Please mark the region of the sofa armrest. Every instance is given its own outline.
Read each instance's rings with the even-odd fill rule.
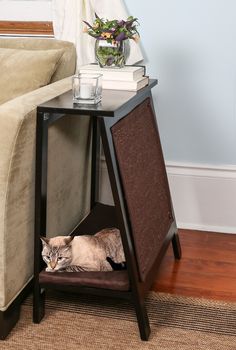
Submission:
[[[71,78],[66,78],[18,97],[11,100],[1,105],[0,106],[0,129],[1,133],[0,142],[0,170],[1,168],[0,177],[0,226],[2,222],[2,216],[4,212],[3,208],[1,206],[3,197],[5,197],[7,188],[6,184],[9,173],[10,164],[12,157],[11,157],[15,147],[18,134],[22,125],[27,118],[31,118],[35,119],[36,111],[36,106],[69,90],[71,85]]]
[[[9,101],[0,106],[0,189],[0,310],[5,309],[32,276],[33,270],[34,211],[35,157],[36,109],[38,105],[67,91],[71,88],[71,76]],[[66,234],[76,225],[77,221],[87,213],[89,207],[90,177],[90,118],[81,116],[81,117],[66,116],[53,125],[49,127],[48,164],[48,202],[47,211],[48,215],[47,228],[48,235]]]

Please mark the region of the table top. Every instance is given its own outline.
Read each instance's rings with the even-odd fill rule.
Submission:
[[[103,89],[102,96],[102,101],[95,105],[89,105],[74,103],[72,97],[72,90],[69,91],[40,105],[37,107],[39,112],[50,113],[58,113],[81,114],[99,116],[114,116],[120,109],[125,107],[125,106],[143,95],[148,93],[157,83],[157,79],[150,79],[148,85],[140,90],[136,91],[113,90]]]

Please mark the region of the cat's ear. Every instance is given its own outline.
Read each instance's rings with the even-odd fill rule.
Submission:
[[[44,244],[48,245],[49,243],[49,239],[43,236],[40,236],[40,238],[43,244],[46,245]]]
[[[74,238],[74,236],[69,236],[64,239],[66,245],[69,245]]]

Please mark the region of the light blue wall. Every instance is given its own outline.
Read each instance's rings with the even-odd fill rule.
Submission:
[[[236,116],[235,112],[236,96],[236,0],[125,0],[129,13],[139,18],[141,41],[146,59],[145,60],[150,76],[159,79],[159,85],[154,92],[155,105],[165,158],[170,161],[215,164],[213,165],[236,164]]]

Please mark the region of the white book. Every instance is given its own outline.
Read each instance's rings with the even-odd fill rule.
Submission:
[[[141,66],[126,66],[122,68],[101,68],[99,65],[95,64],[91,64],[80,67],[79,72],[80,73],[98,73],[103,75],[103,80],[126,81],[134,81],[139,79],[145,75],[145,67]]]
[[[103,80],[102,83],[103,89],[123,90],[131,91],[135,91],[139,90],[147,85],[148,85],[149,79],[146,75],[145,77],[142,77],[136,81],[123,81],[107,80]]]

